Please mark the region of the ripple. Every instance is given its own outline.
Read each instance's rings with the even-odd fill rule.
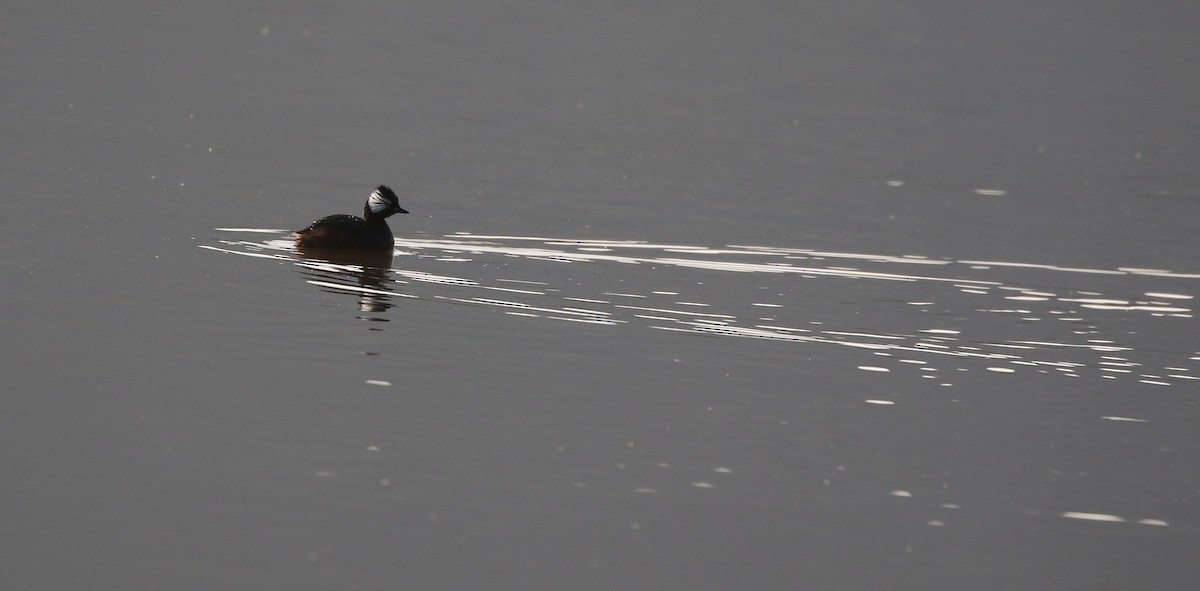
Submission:
[[[608,330],[634,327],[710,337],[770,341],[801,346],[834,347],[894,357],[892,364],[857,363],[858,370],[900,377],[934,379],[932,372],[981,370],[981,374],[1016,374],[1013,379],[1096,378],[1152,387],[1195,385],[1200,370],[1198,351],[1167,351],[1149,334],[1197,334],[1192,303],[1200,274],[1127,267],[1111,269],[1065,267],[1032,262],[942,259],[906,254],[846,253],[789,247],[730,245],[718,248],[624,240],[589,240],[459,233],[431,239],[397,238],[395,256],[383,265],[305,258],[295,252],[290,239],[219,239],[199,247],[217,253],[294,263],[316,289],[357,296],[364,310],[385,310],[392,299],[437,301],[495,309],[516,318],[564,321]],[[281,230],[231,227],[215,229],[222,234],[283,234]],[[561,264],[586,266],[587,273],[562,273]]]

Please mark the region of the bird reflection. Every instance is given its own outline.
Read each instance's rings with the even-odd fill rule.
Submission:
[[[302,273],[314,284],[325,292],[344,294],[351,290],[359,295],[359,309],[363,312],[383,312],[393,306],[389,276],[394,253],[390,250],[380,252],[309,249],[297,249],[297,253],[306,261],[299,265]],[[349,289],[337,289],[326,284],[334,284],[344,286]],[[381,318],[366,318],[370,320],[387,321]],[[362,289],[352,289],[355,284]]]

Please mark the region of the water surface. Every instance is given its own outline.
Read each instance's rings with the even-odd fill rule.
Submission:
[[[0,156],[3,400],[0,430],[3,571],[23,588],[844,589],[1188,589],[1197,578],[1200,364],[1196,303],[1200,288],[1199,91],[1192,7],[844,2],[745,7],[712,2],[594,7],[533,3],[286,5],[28,2],[9,7],[0,26]],[[391,257],[303,257],[285,234],[329,213],[355,212],[376,184],[393,185],[411,215],[392,220],[398,243]]]

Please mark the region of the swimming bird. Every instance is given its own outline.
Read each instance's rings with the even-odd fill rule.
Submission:
[[[394,246],[394,239],[391,231],[385,220],[393,214],[405,214],[410,213],[399,206],[397,195],[388,186],[380,185],[369,196],[364,206],[362,218],[356,216],[341,214],[327,216],[292,234],[296,240],[296,246],[300,249],[379,250],[391,250]]]

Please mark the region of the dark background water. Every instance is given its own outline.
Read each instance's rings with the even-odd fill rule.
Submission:
[[[997,3],[981,7],[949,2],[683,3],[109,3],[15,2],[0,20],[0,184],[3,374],[0,443],[3,577],[18,588],[851,589],[1191,589],[1200,574],[1199,344],[1192,310],[1200,282],[1200,68],[1199,9],[1172,3]],[[297,228],[324,214],[354,211],[376,183],[391,183],[411,213],[391,225],[408,243],[378,288],[397,293],[386,310],[362,311],[356,294],[306,281],[361,281],[353,272],[296,267],[299,257],[253,258],[283,234],[231,232],[217,228]],[[932,269],[836,256],[677,252],[652,246],[637,264],[545,260],[521,251],[521,236],[723,247],[734,245],[942,260]],[[677,315],[690,305],[750,327],[754,322],[886,338],[909,346],[889,359],[857,345],[732,336],[643,317]],[[534,285],[529,302],[552,309],[595,299],[624,322],[610,327],[504,313],[467,284],[392,282],[398,272],[423,272],[496,286]],[[751,262],[935,276],[953,281],[893,281],[721,267]],[[435,241],[459,233],[488,236],[498,251],[448,255]],[[1001,361],[933,355],[931,345],[966,353],[998,343],[1019,357]],[[715,268],[677,267],[670,257],[715,260]],[[617,307],[634,294],[649,312]],[[899,356],[941,372],[931,380]],[[961,331],[934,343],[927,330]]]

